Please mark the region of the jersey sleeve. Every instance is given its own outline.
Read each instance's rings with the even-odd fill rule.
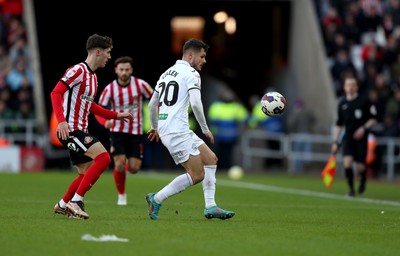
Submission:
[[[150,100],[148,105],[149,109],[150,122],[151,126],[152,129],[157,130],[158,126],[158,99],[159,95],[157,91],[154,91],[154,92]]]
[[[83,77],[83,70],[79,63],[78,64],[73,66],[68,69],[67,70],[61,79],[61,81],[62,81],[71,88],[78,84],[82,81]]]
[[[191,89],[190,91],[189,89],[190,102],[192,109],[196,119],[200,126],[203,133],[204,134],[210,131],[209,130],[206,120],[201,99],[201,95],[200,90],[196,89]]]
[[[188,75],[186,79],[187,79],[187,83],[188,89],[189,91],[194,88],[201,89],[201,79],[200,75],[197,71],[193,69],[193,71]]]
[[[343,126],[344,124],[344,118],[343,114],[341,110],[343,103],[344,105],[344,100],[342,99],[338,101],[340,102],[339,103],[337,107],[337,116],[336,125],[339,126]]]
[[[110,91],[110,87],[111,86],[107,85],[102,92],[99,98],[98,104],[105,107],[108,106],[110,99],[110,95],[111,95]]]
[[[150,85],[150,84],[143,80],[140,80],[140,89],[142,94],[145,98],[150,99],[153,93],[153,89]]]

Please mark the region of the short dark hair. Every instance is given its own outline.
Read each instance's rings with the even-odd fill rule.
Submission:
[[[86,49],[89,50],[96,48],[106,49],[108,48],[112,48],[113,46],[113,42],[111,38],[107,36],[103,36],[96,34],[92,34],[87,40],[86,45]]]
[[[192,38],[188,40],[187,40],[184,45],[183,48],[183,53],[187,52],[189,50],[199,51],[202,49],[203,49],[207,52],[210,46],[202,41],[202,40]]]
[[[114,63],[114,67],[116,67],[118,64],[123,63],[130,63],[133,68],[133,58],[129,56],[122,56],[118,58],[117,58]]]

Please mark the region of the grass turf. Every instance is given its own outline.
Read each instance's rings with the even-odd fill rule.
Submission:
[[[76,174],[70,171],[48,171],[43,173],[0,174],[0,255],[59,255],[209,255],[364,255],[398,255],[400,248],[398,241],[400,234],[400,212],[399,185],[393,182],[369,181],[365,195],[351,199],[344,197],[347,187],[345,181],[337,177],[331,190],[326,190],[320,178],[300,175],[293,176],[274,174],[247,174],[240,182],[230,181],[224,173],[217,174],[217,190],[216,199],[221,207],[236,212],[235,218],[227,220],[208,220],[203,217],[204,203],[201,184],[194,186],[164,202],[157,221],[149,220],[145,195],[150,192],[156,192],[170,181],[177,174],[143,171],[135,175],[128,175],[127,182],[128,206],[116,206],[117,197],[112,172],[106,171],[91,190],[85,196],[86,209],[90,216],[89,220],[73,220],[53,213],[53,206],[60,198]],[[85,233],[97,237],[104,235],[115,235],[120,238],[127,238],[129,242],[97,242],[80,240]]]

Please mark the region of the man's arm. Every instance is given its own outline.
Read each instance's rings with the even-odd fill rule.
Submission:
[[[189,89],[190,102],[194,115],[202,130],[203,134],[205,134],[209,132],[209,130],[204,112],[203,105],[201,99],[201,94],[199,89],[191,89],[190,91]]]
[[[90,110],[90,113],[100,116],[106,119],[119,119],[117,120],[126,119],[133,120],[133,117],[131,113],[125,112],[120,113],[106,109],[97,104],[93,102],[92,103]]]

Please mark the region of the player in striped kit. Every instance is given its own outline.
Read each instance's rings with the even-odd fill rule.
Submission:
[[[96,96],[98,85],[97,76],[95,72],[98,68],[104,68],[108,60],[111,59],[111,51],[113,43],[110,37],[93,34],[86,41],[87,57],[85,61],[72,66],[68,68],[53,90],[50,95],[53,109],[58,122],[57,132],[57,136],[62,144],[69,149],[70,157],[72,164],[76,166],[78,171],[78,177],[73,180],[64,195],[54,207],[54,212],[65,215],[71,218],[79,218],[88,219],[89,216],[85,210],[83,199],[85,195],[97,181],[104,170],[108,167],[111,162],[109,153],[99,140],[88,133],[88,117],[90,113],[101,116],[108,119],[115,119],[128,121],[133,120],[132,114],[126,111],[122,112],[111,111],[100,106],[94,102]]]
[[[132,75],[133,71],[133,59],[128,56],[123,56],[116,59],[114,63],[114,70],[118,78],[114,80],[105,87],[99,99],[99,104],[112,110],[118,112],[129,111],[134,117],[133,121],[128,123],[118,120],[107,120],[96,116],[96,119],[104,126],[110,129],[111,147],[110,151],[113,157],[114,163],[114,169],[113,173],[118,195],[117,205],[127,205],[127,196],[125,191],[126,177],[125,166],[128,159],[127,169],[130,173],[134,174],[138,172],[142,166],[144,138],[143,131],[143,100],[149,100],[153,92],[153,88],[145,81]]]
[[[201,80],[199,72],[206,61],[206,52],[210,47],[200,40],[190,39],[184,43],[182,58],[160,76],[149,104],[151,128],[148,132],[148,136],[151,141],[160,139],[170,153],[176,164],[180,164],[186,169],[186,173],[178,176],[157,193],[149,193],[146,197],[149,207],[149,215],[152,220],[157,220],[159,211],[163,202],[170,197],[175,195],[196,184],[201,182],[203,188],[205,203],[204,216],[209,219],[215,218],[224,219],[232,218],[236,213],[224,210],[217,206],[215,201],[217,157],[207,144],[190,129],[188,112],[190,105],[203,134],[214,144],[214,137],[207,124],[201,99]]]

